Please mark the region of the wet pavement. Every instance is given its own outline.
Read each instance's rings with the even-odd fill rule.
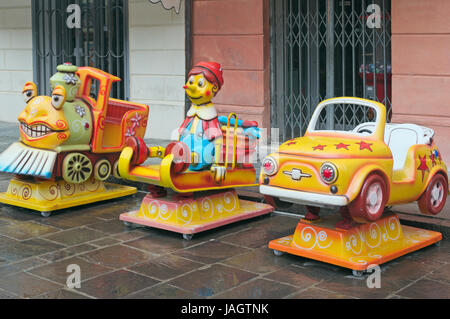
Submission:
[[[197,234],[190,242],[182,239],[181,235],[153,228],[128,228],[118,219],[121,213],[137,209],[145,193],[140,192],[135,195],[120,199],[64,210],[46,218],[30,210],[0,204],[0,298],[164,298],[196,299],[207,298],[246,299],[377,298],[450,298],[450,241],[446,238],[439,245],[433,245],[385,264],[381,268],[381,288],[367,288],[367,276],[356,277],[347,269],[291,255],[275,256],[267,246],[269,241],[293,233],[299,217],[275,214],[258,217]],[[68,265],[79,265],[81,272],[81,287],[73,289],[67,287]],[[14,132],[16,125],[0,125],[1,151],[17,137]],[[11,176],[0,174],[0,191],[5,191]]]
[[[347,269],[291,255],[275,256],[267,246],[269,240],[293,233],[298,218],[274,214],[226,226],[195,235],[191,241],[183,240],[181,235],[162,230],[149,228],[128,228],[117,218],[120,214],[137,208],[145,193],[139,193],[130,197],[58,212],[47,218],[41,217],[39,213],[4,205],[0,205],[0,298],[187,298],[268,299],[289,298],[301,299],[310,298],[450,298],[450,241],[443,240],[440,246],[433,245],[383,265],[381,273],[381,288],[369,289],[366,284],[367,276],[356,277]],[[67,289],[68,265],[79,265],[81,272],[81,288]]]

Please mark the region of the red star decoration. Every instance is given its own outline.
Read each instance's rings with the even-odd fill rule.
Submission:
[[[314,151],[318,150],[322,150],[322,152],[327,145],[322,145],[320,144],[314,147],[313,148]]]
[[[429,156],[432,162],[432,166],[433,168],[436,164],[437,166],[436,160],[436,156],[435,156],[433,151],[431,151],[430,154],[430,156]]]
[[[336,149],[340,149],[345,148],[343,149],[350,150],[347,148],[351,145],[347,144],[341,143],[339,144],[335,144],[336,148]]]
[[[429,171],[429,169],[426,162],[426,156],[425,154],[422,158],[419,154],[419,159],[420,163],[419,167],[417,169],[421,171],[422,171],[422,181],[423,181],[425,174],[426,171]]]
[[[287,141],[283,144],[287,146],[294,145],[296,144],[296,141],[293,139]]]
[[[360,150],[362,150],[366,149],[370,151],[371,152],[373,152],[372,148],[371,150],[371,145],[373,145],[373,143],[367,143],[363,141],[359,142],[361,143],[355,143],[359,145],[360,145]]]

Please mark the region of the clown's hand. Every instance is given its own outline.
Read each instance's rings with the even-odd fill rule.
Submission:
[[[221,182],[225,179],[226,171],[226,167],[217,165],[218,164],[213,164],[210,169],[213,174],[214,174],[214,178],[217,184]]]

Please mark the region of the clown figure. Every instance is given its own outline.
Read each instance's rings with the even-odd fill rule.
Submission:
[[[184,121],[178,130],[179,136],[179,141],[184,142],[189,148],[191,155],[191,162],[189,169],[195,171],[210,169],[215,176],[215,180],[219,182],[223,180],[225,176],[226,168],[220,165],[221,160],[222,138],[223,138],[216,110],[211,100],[216,95],[223,85],[224,81],[220,64],[213,62],[200,62],[194,66],[188,75],[188,79],[184,87],[187,95],[192,103]]]

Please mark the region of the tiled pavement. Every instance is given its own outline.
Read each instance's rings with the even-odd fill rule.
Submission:
[[[2,205],[0,209],[0,298],[238,298],[419,298],[450,298],[450,241],[443,241],[439,247],[434,245],[382,266],[381,289],[369,289],[366,285],[366,278],[354,278],[349,270],[291,255],[276,256],[267,247],[268,241],[293,232],[298,218],[278,215],[264,216],[195,235],[192,241],[184,241],[180,235],[157,229],[143,228],[129,229],[118,220],[119,214],[137,207],[143,194],[139,193],[127,198],[68,210],[46,218],[29,211]],[[81,267],[81,289],[66,289],[67,266],[75,263]]]
[[[279,215],[264,216],[230,225],[195,235],[192,241],[184,241],[180,235],[157,229],[144,228],[128,229],[118,219],[119,214],[137,208],[144,194],[140,193],[126,198],[67,210],[46,218],[24,209],[0,205],[0,298],[225,298],[229,299],[242,298],[291,298],[296,299],[319,298],[450,298],[450,240],[443,240],[440,246],[434,245],[382,265],[381,288],[368,289],[366,283],[366,277],[358,278],[352,276],[349,270],[291,255],[276,256],[266,247],[269,240],[293,233],[298,218]],[[81,289],[66,289],[67,265],[78,264],[81,270]],[[0,128],[0,148],[4,149],[15,135],[3,124]],[[5,190],[10,177],[0,174],[0,192]]]

